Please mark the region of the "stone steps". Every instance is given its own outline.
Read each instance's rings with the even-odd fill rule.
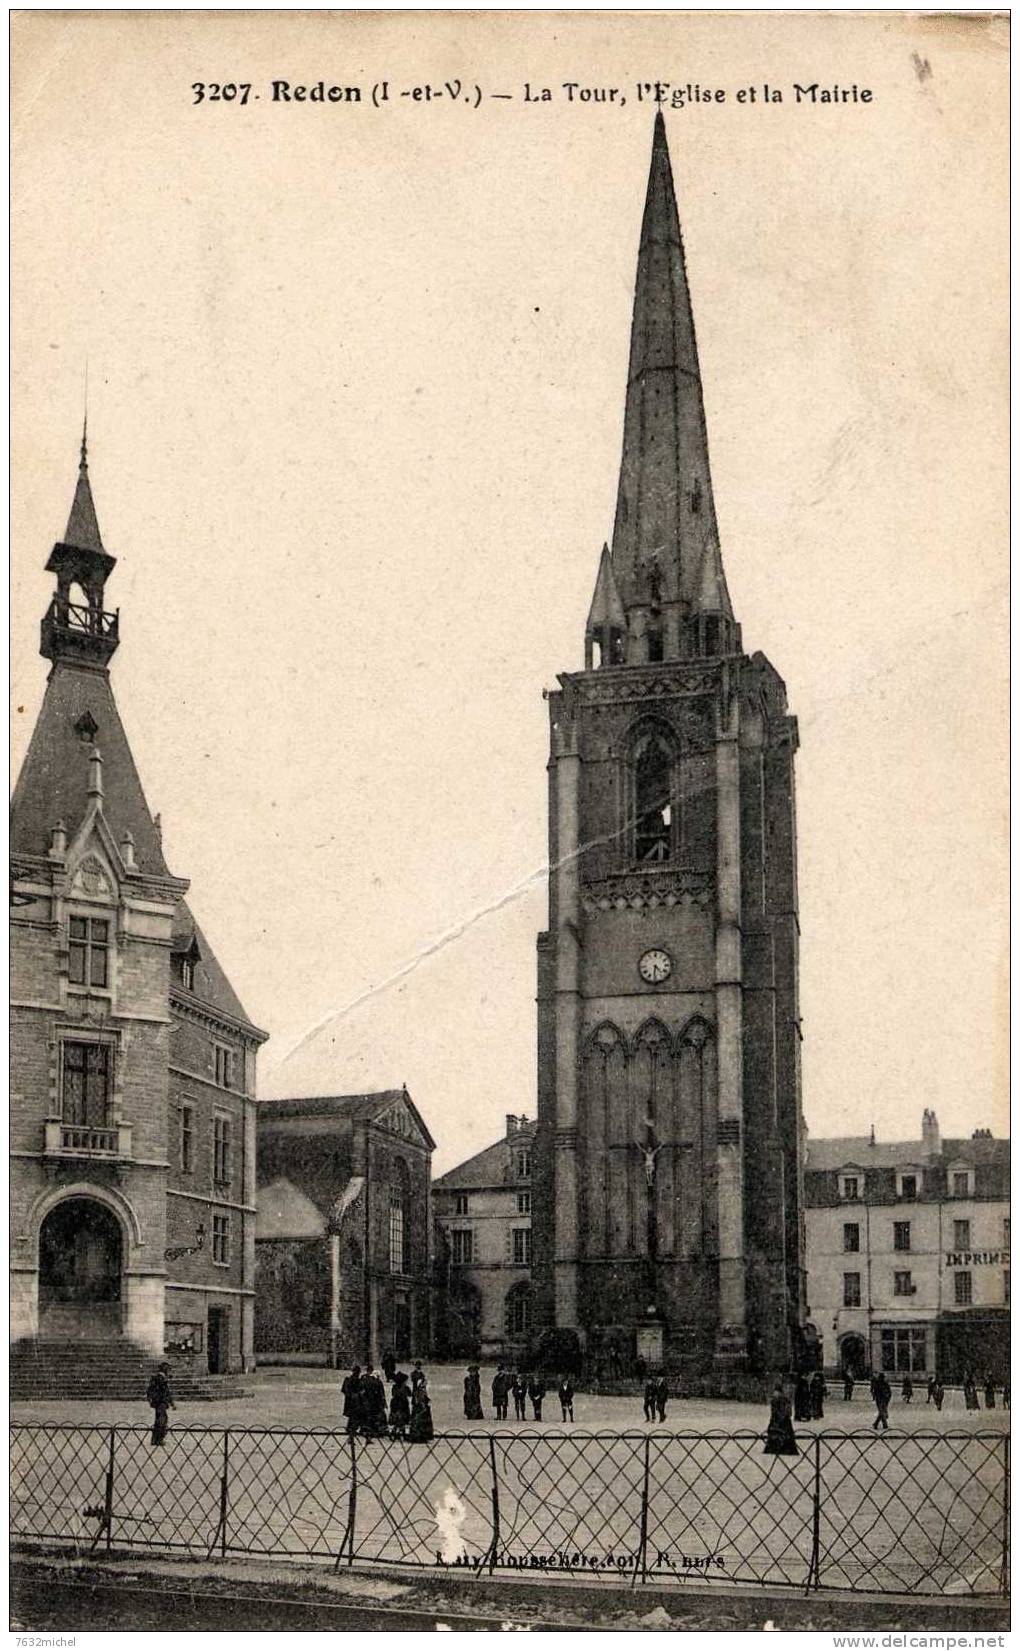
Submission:
[[[159,1361],[132,1343],[121,1341],[89,1342],[47,1342],[33,1340],[16,1343],[11,1349],[9,1369],[10,1396],[13,1401],[144,1399],[149,1379]],[[176,1401],[209,1400],[244,1396],[251,1391],[237,1375],[212,1376],[192,1372],[190,1367],[170,1357],[172,1391]]]

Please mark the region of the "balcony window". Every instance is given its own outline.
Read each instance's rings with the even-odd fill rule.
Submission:
[[[65,1123],[100,1129],[106,1128],[110,1122],[112,1091],[112,1066],[110,1045],[97,1042],[80,1042],[67,1040],[62,1045],[62,1118]]]
[[[110,925],[108,920],[72,916],[69,920],[69,981],[71,985],[105,988],[109,985],[109,935]]]
[[[911,1248],[911,1223],[907,1221],[893,1223],[893,1249],[898,1252],[909,1252]]]

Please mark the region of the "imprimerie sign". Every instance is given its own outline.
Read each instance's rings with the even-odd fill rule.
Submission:
[[[990,1250],[981,1252],[961,1251],[946,1251],[945,1263],[948,1267],[966,1267],[980,1265],[1009,1265],[1010,1255],[1009,1250]]]

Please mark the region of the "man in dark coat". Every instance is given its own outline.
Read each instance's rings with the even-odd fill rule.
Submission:
[[[649,1377],[644,1383],[643,1398],[644,1419],[650,1423],[655,1421],[655,1381]]]
[[[527,1374],[518,1371],[513,1378],[511,1387],[515,1408],[515,1419],[520,1420],[526,1419],[526,1402],[529,1380]]]
[[[826,1387],[822,1371],[816,1370],[813,1374],[810,1381],[810,1406],[812,1419],[824,1419],[824,1400],[826,1392]]]
[[[877,1414],[873,1426],[874,1431],[880,1428],[887,1430],[889,1426],[888,1409],[891,1398],[891,1388],[885,1373],[881,1371],[873,1377],[871,1384],[871,1392],[876,1405]]]
[[[359,1432],[361,1418],[362,1382],[360,1365],[356,1363],[340,1385],[343,1398],[343,1414],[347,1421],[346,1433]]]
[[[843,1397],[845,1401],[849,1402],[853,1400],[854,1384],[854,1377],[849,1367],[845,1367],[843,1377]]]
[[[404,1372],[395,1371],[392,1383],[390,1404],[389,1421],[391,1434],[395,1437],[404,1437],[411,1418],[411,1402],[407,1376]]]
[[[912,1402],[913,1388],[913,1383],[909,1374],[905,1374],[902,1380],[901,1387],[901,1397],[904,1403],[908,1404]]]
[[[665,1374],[661,1374],[654,1383],[654,1399],[658,1422],[664,1423],[666,1418],[666,1405],[669,1395],[668,1382]]]
[[[992,1409],[996,1408],[995,1388],[994,1379],[990,1374],[986,1376],[985,1385],[985,1405],[987,1409]]]
[[[933,1403],[935,1390],[937,1383],[937,1375],[933,1373],[928,1377],[927,1386],[927,1397],[926,1402],[929,1406]]]
[[[542,1420],[542,1406],[546,1390],[545,1384],[541,1376],[537,1375],[531,1378],[528,1387],[528,1393],[532,1401],[534,1421]]]
[[[161,1363],[149,1382],[147,1392],[147,1399],[154,1412],[151,1442],[152,1446],[163,1446],[168,1429],[168,1412],[170,1408],[176,1408],[172,1396],[169,1379],[170,1367],[168,1363]]]
[[[492,1380],[491,1391],[496,1420],[505,1420],[507,1415],[508,1400],[510,1381],[504,1365],[500,1364]]]
[[[562,1418],[563,1422],[574,1420],[573,1411],[574,1389],[569,1376],[564,1375],[559,1385],[558,1394],[562,1412]]]

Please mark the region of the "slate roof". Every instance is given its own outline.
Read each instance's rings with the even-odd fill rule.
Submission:
[[[865,1169],[889,1168],[912,1164],[925,1164],[924,1148],[921,1139],[896,1142],[872,1141],[866,1136],[808,1140],[805,1168],[809,1171],[839,1170],[852,1165]],[[942,1138],[938,1161],[966,1160],[973,1164],[1008,1162],[1010,1149],[1009,1140],[980,1137],[976,1138]]]
[[[425,1122],[405,1088],[349,1095],[311,1096],[263,1100],[259,1106],[259,1123],[260,1129],[274,1121],[296,1117],[322,1118],[328,1130],[328,1120],[337,1118],[370,1122],[398,1103],[406,1105],[430,1148],[434,1149],[436,1144]]]
[[[103,758],[103,814],[118,846],[128,830],[132,834],[137,869],[145,875],[163,878],[171,877],[106,671],[83,669],[71,661],[60,661],[52,671],[11,804],[10,848],[13,855],[44,856],[48,851],[52,826],[61,818],[72,842],[87,811],[89,758],[93,740]],[[195,998],[247,1024],[253,1025],[184,899],[180,901],[174,928],[184,950],[192,933],[198,941],[203,958],[196,972]],[[75,726],[88,712],[96,731],[89,739],[82,738]]]
[[[465,1190],[505,1186],[508,1155],[515,1146],[533,1141],[538,1125],[533,1121],[523,1126],[510,1139],[506,1136],[436,1179],[433,1184],[435,1190]]]
[[[63,661],[52,672],[12,800],[10,848],[13,854],[44,856],[49,848],[51,827],[62,818],[71,841],[86,813],[90,744],[74,728],[87,711],[96,725],[94,740],[103,757],[104,814],[118,845],[128,829],[133,834],[136,865],[144,874],[166,878],[170,875],[113,695],[111,684],[106,672],[84,669]]]
[[[197,943],[200,957],[195,968],[195,985],[192,995],[202,1002],[254,1027],[221,966],[207,938],[190,911],[186,901],[181,899],[174,925],[173,948],[174,953],[189,951],[193,939]],[[175,983],[175,990],[184,993],[184,989],[179,981]]]

